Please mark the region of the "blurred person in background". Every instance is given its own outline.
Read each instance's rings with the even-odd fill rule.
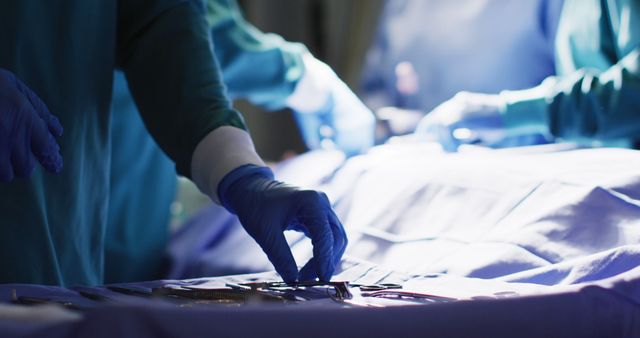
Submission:
[[[456,150],[462,143],[480,143],[492,146],[504,138],[533,133],[542,134],[554,139],[570,141],[589,146],[637,147],[640,136],[640,122],[638,112],[640,108],[640,2],[633,0],[565,0],[556,38],[555,59],[556,76],[549,76],[532,88],[519,90],[509,90],[490,95],[474,92],[461,93],[436,108],[422,120],[416,131],[417,135],[436,139],[448,150]]]
[[[412,132],[423,115],[461,91],[470,91],[482,93],[498,93],[503,90],[512,90],[528,88],[539,83],[546,77],[555,74],[554,55],[554,40],[563,0],[464,0],[458,1],[436,0],[388,0],[380,17],[376,37],[368,52],[362,78],[362,93],[366,104],[377,112],[382,120],[389,120],[393,125],[392,135]],[[518,141],[530,143],[545,142],[538,134]],[[401,109],[380,109],[385,107],[392,107]]]

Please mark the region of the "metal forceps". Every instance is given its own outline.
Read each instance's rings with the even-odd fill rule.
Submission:
[[[374,291],[378,291],[396,289],[401,289],[404,287],[400,284],[394,283],[377,283],[375,284],[351,284],[352,287],[357,287],[362,291],[369,292]]]
[[[244,288],[250,290],[255,290],[288,291],[294,291],[300,288],[327,287],[332,288],[335,292],[335,296],[330,295],[331,298],[339,301],[352,298],[352,294],[349,290],[349,282],[343,281],[322,282],[318,281],[306,281],[302,282],[289,283],[281,282],[261,282],[249,283],[227,284],[228,287],[237,288]]]
[[[430,303],[439,303],[456,301],[457,299],[453,298],[418,292],[414,292],[398,290],[388,289],[386,290],[382,290],[367,292],[363,292],[361,295],[365,297],[384,298],[402,300],[406,300]]]

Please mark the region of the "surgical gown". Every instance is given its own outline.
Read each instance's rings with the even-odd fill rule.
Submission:
[[[108,223],[106,238],[105,281],[110,282],[123,282],[159,278],[162,271],[164,254],[168,239],[169,210],[176,193],[176,175],[172,163],[161,151],[148,134],[128,92],[126,82],[122,74],[116,73],[112,132],[111,194],[108,212]],[[303,45],[284,41],[280,36],[262,33],[244,20],[236,2],[231,0],[209,0],[206,4],[206,15],[216,56],[230,97],[242,97],[270,109],[284,108],[286,99],[294,90],[303,73],[302,55],[308,51]]]
[[[48,174],[38,167],[32,177],[0,185],[0,267],[0,283],[31,283],[65,285],[103,283],[104,243],[109,199],[110,141],[109,119],[114,67],[119,67],[124,70],[143,117],[157,141],[175,162],[178,172],[188,176],[192,153],[199,141],[217,126],[228,125],[244,128],[241,116],[231,108],[224,91],[209,43],[206,23],[189,3],[170,0],[132,0],[112,1],[88,0],[45,1],[0,1],[0,66],[13,72],[40,96],[64,127],[64,135],[58,139],[65,166],[59,175]]]
[[[506,125],[510,130],[546,128],[555,136],[573,141],[593,143],[593,140],[612,145],[632,146],[640,137],[640,0],[567,0],[563,9],[556,40],[556,63],[559,76],[548,78],[539,86],[529,90],[503,93],[508,102],[504,116]]]

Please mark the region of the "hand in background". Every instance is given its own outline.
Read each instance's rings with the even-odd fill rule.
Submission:
[[[55,139],[62,135],[63,129],[58,119],[50,113],[48,109],[38,96],[25,85],[12,72],[0,68],[0,181],[5,182],[11,181],[16,177],[28,177],[33,173],[37,160],[48,172],[57,173],[62,169],[63,162],[60,152],[60,148]]]
[[[341,150],[349,156],[364,152],[374,144],[375,118],[370,109],[366,107],[347,85],[337,76],[329,66],[307,54],[304,59],[305,73],[292,96],[288,100],[288,104],[296,113],[296,118],[304,140],[309,149],[315,149],[333,147]]]
[[[415,135],[439,142],[445,151],[454,152],[462,144],[472,143],[477,144],[490,145],[498,142],[506,136],[503,119],[500,112],[504,104],[499,96],[495,95],[461,92],[451,99],[441,104],[423,118],[416,129]]]

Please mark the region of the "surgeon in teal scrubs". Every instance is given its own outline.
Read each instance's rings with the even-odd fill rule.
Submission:
[[[539,86],[526,90],[505,91],[496,96],[474,93],[461,93],[433,110],[420,124],[416,130],[418,136],[438,139],[445,149],[454,150],[462,143],[470,142],[491,145],[502,137],[537,132],[546,134],[561,140],[574,141],[581,144],[629,147],[637,146],[640,135],[640,2],[636,0],[566,0],[563,8],[556,37],[556,62],[557,76],[548,77]]]
[[[335,74],[330,68],[312,56],[302,44],[284,41],[279,35],[263,33],[244,20],[235,0],[208,0],[206,11],[214,49],[230,98],[245,98],[268,109],[279,109],[287,106],[293,108],[309,149],[319,148],[321,140],[320,126],[324,125],[333,129],[333,144],[349,154],[359,153],[373,144],[374,116]],[[169,208],[176,195],[176,174],[172,162],[153,141],[146,130],[128,90],[124,76],[117,71],[114,89],[112,128],[111,188],[106,239],[105,282],[126,282],[161,278],[163,259],[168,240]]]
[[[330,278],[346,247],[346,236],[325,195],[316,191],[300,189],[278,182],[256,153],[240,114],[231,108],[211,48],[207,22],[192,4],[176,0],[127,0],[118,1],[72,0],[54,3],[26,0],[0,3],[0,172],[0,214],[1,261],[0,283],[33,283],[57,285],[99,284],[104,282],[105,238],[110,189],[110,107],[114,69],[122,69],[147,129],[175,165],[177,172],[192,179],[203,192],[238,216],[244,228],[259,244],[284,280]],[[313,244],[313,258],[299,271],[283,234],[285,230],[301,231],[310,236]],[[135,169],[137,158],[125,164]]]

